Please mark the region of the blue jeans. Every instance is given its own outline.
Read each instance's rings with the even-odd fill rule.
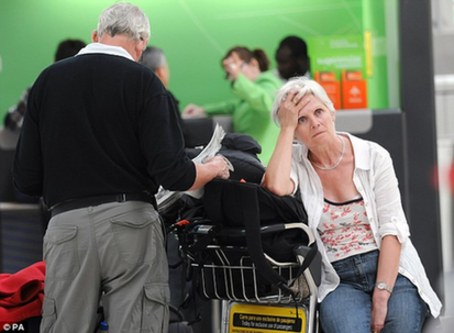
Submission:
[[[320,322],[324,333],[371,333],[371,316],[372,296],[376,279],[376,274],[378,258],[378,250],[367,253],[357,255],[332,263],[340,278],[340,285],[333,291],[327,295],[320,305]],[[422,326],[428,313],[428,307],[420,297],[415,286],[406,278],[399,273],[392,294],[388,302],[388,311],[384,328],[380,333],[421,333]]]

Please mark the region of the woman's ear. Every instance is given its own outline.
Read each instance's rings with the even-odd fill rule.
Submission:
[[[257,60],[254,58],[253,58],[249,61],[249,65],[251,65],[255,67],[259,68],[259,64]]]

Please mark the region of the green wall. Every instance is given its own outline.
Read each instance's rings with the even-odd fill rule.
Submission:
[[[252,48],[259,47],[265,50],[274,64],[274,52],[280,39],[289,34],[299,35],[309,41],[316,36],[343,35],[363,35],[363,0],[160,0],[137,0],[132,2],[141,7],[150,18],[152,33],[150,43],[162,47],[167,54],[171,71],[170,87],[183,106],[190,102],[203,103],[216,101],[231,97],[228,84],[220,67],[220,59],[232,45],[245,45]],[[114,2],[105,0],[0,0],[0,55],[2,62],[0,73],[0,114],[2,118],[8,107],[16,102],[25,87],[31,84],[42,69],[52,63],[55,49],[60,40],[68,38],[80,38],[90,43],[91,31],[95,28],[99,13]]]

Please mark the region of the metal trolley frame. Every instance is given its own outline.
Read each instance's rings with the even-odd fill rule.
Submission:
[[[201,260],[191,251],[183,251],[192,269],[198,272],[196,284],[200,294],[205,298],[222,300],[222,333],[228,333],[232,332],[229,312],[233,304],[249,304],[257,306],[265,306],[295,308],[303,309],[306,318],[305,325],[299,332],[308,333],[318,332],[317,317],[317,286],[309,269],[305,269],[301,275],[297,276],[310,246],[315,240],[310,229],[303,223],[297,222],[262,227],[262,234],[271,233],[277,230],[290,230],[301,231],[308,235],[309,244],[302,244],[295,249],[294,261],[282,262],[276,260],[266,253],[264,255],[274,271],[287,280],[287,286],[291,294],[276,286],[272,288],[264,288],[263,284],[264,280],[248,253],[247,247],[239,245],[218,244],[216,237],[209,238],[210,242],[204,246],[203,256],[213,259],[208,261]],[[200,239],[204,236],[214,232],[216,226],[209,224],[199,224],[190,231]],[[244,237],[245,230],[235,228],[222,230],[232,239],[236,237]],[[261,332],[260,330],[254,331],[249,332]],[[265,309],[258,307],[260,311]]]

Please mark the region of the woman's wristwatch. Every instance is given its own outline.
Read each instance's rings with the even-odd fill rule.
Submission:
[[[393,288],[385,282],[381,281],[378,281],[375,285],[376,288],[380,290],[385,290],[392,294],[393,290]]]

